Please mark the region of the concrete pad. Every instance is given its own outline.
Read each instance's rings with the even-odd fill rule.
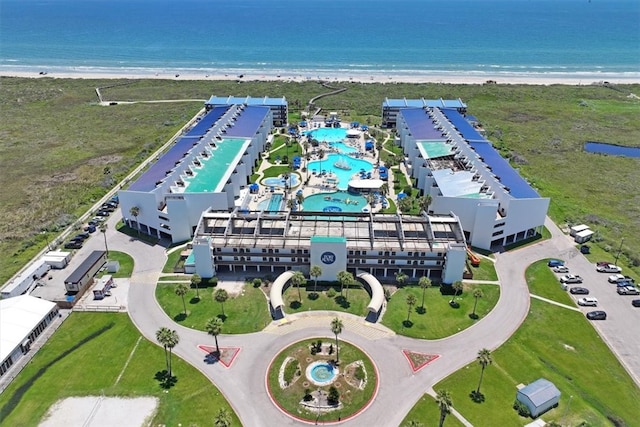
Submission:
[[[67,398],[56,402],[49,410],[39,425],[41,427],[62,427],[75,426],[98,427],[118,426],[141,427],[149,424],[158,404],[158,399],[153,397],[124,398],[95,396]]]

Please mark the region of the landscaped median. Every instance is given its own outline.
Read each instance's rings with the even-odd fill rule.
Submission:
[[[558,407],[543,414],[541,418],[548,422],[554,422],[564,425],[578,425],[583,421],[592,426],[610,425],[627,426],[638,425],[638,403],[640,399],[640,391],[624,369],[582,313],[532,298],[528,317],[515,334],[503,345],[492,353],[493,362],[485,368],[481,392],[484,400],[477,404],[471,397],[471,392],[477,389],[481,372],[480,364],[475,362],[458,371],[436,385],[434,389],[445,389],[450,392],[456,409],[474,425],[525,425],[532,420],[520,416],[513,408],[518,384],[529,384],[542,377],[552,382],[562,393]],[[532,292],[565,303],[566,292],[560,290],[557,280],[543,261],[529,267],[525,273]],[[420,413],[420,408],[414,408],[405,420],[409,422],[411,414]],[[421,401],[418,406],[428,404]]]
[[[151,397],[158,401],[158,406],[148,421],[151,426],[163,425],[170,426],[211,425],[222,407],[227,411],[234,425],[240,425],[237,417],[218,389],[196,369],[174,356],[172,373],[175,379],[168,388],[164,383],[165,354],[162,348],[142,338],[126,314],[104,313],[82,313],[74,312],[0,396],[0,423],[4,426],[38,426],[49,409],[58,400],[70,397],[103,396],[111,398]]]

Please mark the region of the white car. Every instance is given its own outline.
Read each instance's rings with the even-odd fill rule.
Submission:
[[[569,268],[565,266],[557,266],[552,269],[553,272],[558,273],[567,273],[569,272]]]
[[[560,278],[560,282],[569,284],[574,283],[582,283],[583,279],[578,275],[565,275]]]
[[[604,265],[600,265],[596,267],[597,272],[610,273],[619,273],[623,270],[621,268],[615,265],[611,264],[608,264]]]
[[[583,306],[591,306],[595,307],[598,305],[598,301],[596,298],[592,297],[584,297],[586,298],[581,298],[577,300],[578,305]]]
[[[626,279],[624,275],[620,274],[615,274],[608,277],[608,282],[611,283],[617,283]]]

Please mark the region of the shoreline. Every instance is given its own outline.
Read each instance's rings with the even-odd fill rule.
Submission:
[[[338,72],[334,73],[322,71],[311,73],[285,72],[256,70],[236,71],[225,73],[218,70],[209,73],[204,70],[142,70],[76,69],[66,69],[58,70],[42,67],[33,69],[9,70],[0,68],[0,77],[40,78],[83,79],[131,79],[135,80],[146,79],[195,81],[194,80],[253,82],[257,81],[272,82],[303,82],[320,81],[328,83],[353,82],[357,83],[390,84],[404,83],[415,84],[427,83],[448,84],[485,84],[490,83],[503,84],[550,85],[587,85],[608,83],[617,84],[640,84],[640,73],[475,73],[471,72],[449,73],[445,72],[402,74],[389,74],[360,72],[356,73]]]

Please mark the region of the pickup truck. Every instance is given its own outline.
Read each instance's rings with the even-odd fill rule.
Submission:
[[[560,277],[560,282],[563,283],[569,283],[567,284],[574,283],[582,283],[583,279],[578,275],[569,275],[571,274]]]
[[[616,292],[620,295],[640,295],[640,291],[634,287],[632,286],[627,286],[623,287],[618,287]]]
[[[596,266],[596,270],[599,272],[606,273],[620,273],[622,269],[619,267],[615,265],[611,264],[607,264],[605,265],[600,265]]]

